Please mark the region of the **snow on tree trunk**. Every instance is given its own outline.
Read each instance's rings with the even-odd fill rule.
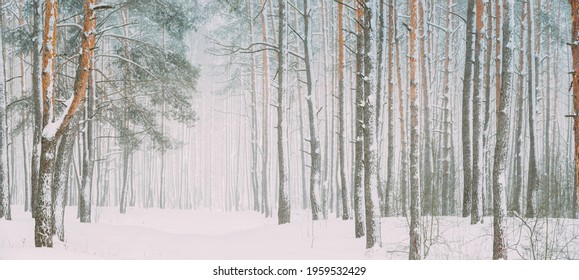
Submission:
[[[35,207],[36,195],[38,191],[39,181],[40,156],[41,152],[41,144],[43,121],[43,103],[41,90],[42,76],[42,64],[41,60],[42,38],[42,24],[41,20],[42,6],[39,0],[35,0],[33,3],[33,28],[32,32],[34,37],[31,57],[32,57],[32,93],[34,116],[33,141],[31,161],[31,202],[32,216],[35,217]]]
[[[35,222],[35,243],[36,247],[52,247],[52,228],[51,224],[53,211],[52,206],[52,198],[51,193],[53,174],[53,169],[56,147],[56,141],[54,141],[54,135],[49,140],[44,134],[49,124],[53,122],[53,111],[54,63],[56,56],[56,39],[57,1],[53,0],[47,0],[45,5],[44,30],[42,60],[42,89],[43,111],[43,130],[42,134],[38,189],[37,191],[35,205],[36,209]]]
[[[258,144],[257,104],[256,65],[255,58],[252,53],[250,58],[251,84],[251,109],[250,107],[251,115],[251,157],[252,161],[251,170],[251,185],[253,197],[253,209],[256,211],[260,211],[259,196],[259,181],[257,173],[258,163],[258,153],[259,149]],[[254,36],[253,19],[254,21],[253,15],[251,1],[248,0],[248,5],[249,39],[250,45],[254,43],[253,34]]]
[[[286,26],[287,22],[286,7],[286,0],[278,0],[278,51],[277,55],[278,61],[278,69],[277,73],[278,85],[277,123],[277,134],[279,183],[278,210],[278,223],[281,224],[289,223],[291,219],[291,209],[288,186],[288,179],[286,175],[286,165],[287,163],[285,159],[284,148],[285,143],[283,126],[284,122],[283,118],[285,106],[283,100],[286,89],[285,78],[287,64],[286,66],[287,45],[285,41],[286,35]]]
[[[364,16],[364,112],[364,189],[366,232],[366,248],[372,248],[377,246],[381,246],[381,238],[380,234],[381,230],[379,200],[378,190],[379,186],[377,171],[377,162],[378,158],[377,153],[377,126],[375,112],[376,105],[377,83],[377,72],[374,68],[377,59],[376,36],[377,0],[365,3]]]
[[[384,188],[384,183],[382,177],[382,153],[378,152],[382,150],[382,130],[383,126],[382,103],[383,57],[384,31],[384,0],[378,2],[375,11],[376,16],[373,17],[373,19],[377,17],[377,23],[373,25],[377,31],[376,30],[375,42],[376,54],[374,63],[376,66],[374,71],[376,72],[375,77],[375,112],[374,116],[376,124],[375,135],[376,135],[375,140],[377,144],[376,172],[377,176],[377,184],[380,215],[385,218],[386,214],[386,198]]]
[[[474,55],[473,54],[473,36],[475,0],[468,0],[467,13],[466,36],[466,46],[465,63],[463,79],[462,100],[462,130],[463,174],[463,201],[462,216],[467,218],[470,214],[471,206],[472,187],[473,183],[472,178],[472,166],[470,128],[471,123],[470,108],[471,104],[470,103],[472,88]]]
[[[78,132],[78,122],[75,120],[79,118],[76,116],[72,122],[72,127],[66,131],[58,145],[58,150],[54,170],[54,177],[52,189],[52,205],[54,213],[53,218],[53,233],[59,240],[64,241],[65,234],[64,227],[64,219],[65,209],[69,188],[68,184],[69,170],[72,160],[72,155],[77,132]]]
[[[514,183],[513,181],[514,186],[508,210],[516,212],[518,214],[522,213],[521,210],[521,194],[523,182],[523,168],[522,143],[524,135],[523,128],[524,121],[523,116],[524,107],[523,104],[524,78],[522,74],[517,74],[517,83],[518,85],[515,108],[516,112],[515,137],[515,150]],[[521,15],[519,39],[521,46],[524,44],[524,26],[526,12],[522,12]],[[519,51],[518,67],[521,72],[524,67],[524,48],[522,46]],[[526,2],[522,2],[522,11],[525,9]]]
[[[306,100],[309,124],[311,168],[310,175],[310,204],[313,220],[318,220],[321,210],[318,201],[319,195],[321,188],[321,152],[317,126],[318,121],[316,114],[315,97],[313,93],[313,86],[312,73],[310,61],[312,55],[309,44],[309,40],[311,37],[311,32],[309,24],[309,17],[308,0],[304,0],[303,5],[304,36],[303,37],[305,70],[306,74],[306,83],[307,91]]]
[[[419,19],[418,26],[420,41],[420,72],[422,104],[421,105],[423,111],[422,124],[423,145],[424,149],[422,154],[423,162],[423,167],[421,171],[422,176],[421,180],[424,187],[422,205],[422,213],[433,213],[434,201],[432,167],[432,153],[431,130],[430,98],[428,73],[429,67],[429,60],[427,56],[426,42],[428,38],[426,32],[427,28],[426,23],[426,16],[424,6],[422,1],[418,1]]]
[[[483,22],[484,5],[482,0],[476,0],[476,22],[475,45],[474,59],[475,59],[474,67],[473,94],[473,171],[471,196],[471,224],[475,224],[481,221],[482,215],[482,177],[484,176],[482,166],[483,168],[482,156],[481,129],[482,121],[481,116],[482,102],[481,98],[482,84],[481,73],[482,75],[482,66]]]
[[[451,37],[451,32],[445,32],[445,53],[443,65],[444,69],[443,82],[443,93],[442,97],[443,107],[443,126],[442,149],[442,188],[441,195],[442,197],[441,210],[442,215],[447,216],[450,212],[450,200],[452,199],[450,193],[450,184],[451,182],[450,177],[451,145],[450,104],[450,64],[452,52]],[[446,29],[449,30],[453,29],[451,14],[453,5],[452,0],[448,0],[447,5],[450,8],[446,15]]]
[[[419,131],[418,117],[419,111],[418,106],[418,95],[417,54],[417,48],[416,44],[418,28],[418,16],[417,12],[418,8],[417,0],[410,0],[409,4],[410,16],[409,56],[409,72],[410,88],[409,92],[410,102],[410,119],[411,123],[410,150],[410,184],[411,188],[410,195],[410,217],[409,240],[409,260],[418,260],[422,258],[422,253],[421,246],[422,242],[421,237],[420,221],[421,211],[421,188],[419,162],[419,154],[420,144],[418,135]]]
[[[261,210],[265,217],[269,217],[272,215],[269,203],[269,196],[268,192],[269,186],[268,182],[269,162],[269,106],[271,106],[269,103],[269,67],[267,50],[264,50],[262,54],[263,88],[264,93],[263,98],[263,118],[262,120],[263,124],[262,143],[263,147],[262,158],[262,205]],[[265,16],[263,12],[260,13],[262,28],[262,38],[263,42],[267,43],[267,26]],[[265,0],[261,0],[261,5],[265,6]]]
[[[5,85],[6,78],[5,73],[5,69],[6,65],[4,60],[4,56],[0,54],[0,130],[0,219],[4,218],[7,220],[11,220],[10,191],[8,180],[8,139],[7,116],[7,93]],[[4,48],[3,40],[4,32],[3,15],[4,11],[0,11],[0,35],[0,47]]]
[[[43,43],[43,86],[44,114],[43,118],[44,125],[41,144],[42,150],[40,161],[39,178],[40,180],[36,205],[37,210],[35,222],[35,246],[40,247],[52,247],[52,217],[53,213],[51,187],[52,189],[57,143],[69,128],[70,123],[75,114],[82,105],[87,92],[89,76],[92,69],[96,30],[96,16],[93,8],[97,0],[86,0],[84,4],[84,21],[82,37],[80,63],[77,76],[79,80],[75,83],[74,94],[66,103],[67,107],[60,117],[54,119],[54,62],[56,55],[57,28],[56,27],[58,2],[54,0],[46,0],[44,36]]]
[[[575,154],[574,158],[575,162],[575,176],[576,192],[574,196],[575,198],[579,197],[576,193],[579,193],[579,172],[579,0],[570,0],[572,20],[571,48],[572,52],[573,68],[573,79],[572,83],[573,91],[574,126],[573,124],[574,134],[574,140]],[[579,201],[577,201],[578,205]]]
[[[514,43],[511,32],[514,25],[514,18],[513,14],[514,4],[514,0],[510,0],[503,4],[503,9],[505,21],[502,29],[503,37],[506,42],[503,46],[502,51],[502,71],[500,105],[498,109],[497,136],[495,151],[495,158],[493,174],[493,207],[494,211],[493,230],[493,259],[507,259],[506,220],[506,199],[507,177],[508,173],[507,166],[508,142],[509,137],[510,119],[509,115],[511,99],[511,83],[513,71],[512,67]]]
[[[357,2],[356,10],[357,14],[356,55],[356,95],[355,102],[356,106],[355,119],[355,151],[354,174],[354,207],[355,235],[357,239],[365,235],[365,226],[363,213],[364,199],[363,179],[364,161],[363,146],[364,148],[364,102],[363,73],[364,69],[363,67],[364,59],[363,55],[364,49],[363,18],[364,9],[361,3]]]
[[[343,20],[343,5],[338,3],[338,25],[337,29],[338,33],[338,142],[338,146],[339,172],[341,189],[342,207],[342,220],[349,220],[351,217],[350,202],[346,180],[345,141],[346,135],[345,126],[346,116],[345,112],[344,73],[344,43]]]
[[[388,155],[387,162],[387,174],[386,178],[387,182],[385,192],[385,216],[391,216],[390,199],[391,193],[394,188],[395,179],[394,174],[394,165],[395,161],[394,154],[394,105],[393,107],[394,99],[394,83],[393,79],[394,61],[394,43],[395,39],[394,34],[395,29],[394,24],[394,0],[390,0],[388,7],[389,11],[388,20],[388,52],[387,56],[388,64],[388,68],[387,72],[388,78],[387,96],[388,102],[388,146],[387,151]]]
[[[398,89],[399,104],[400,124],[400,137],[401,145],[400,150],[401,154],[400,183],[400,194],[401,212],[404,217],[407,217],[407,213],[408,205],[407,201],[408,195],[408,157],[407,146],[408,142],[406,128],[407,125],[405,120],[406,108],[404,100],[404,91],[402,77],[402,72],[400,63],[400,44],[396,42],[395,51],[396,70]],[[391,5],[395,19],[394,22],[397,22],[396,16],[397,14],[396,9],[396,5]],[[396,39],[398,36],[397,32],[395,32]]]
[[[538,76],[535,71],[539,71],[538,70],[533,62],[533,56],[535,56],[535,46],[532,42],[533,38],[535,38],[534,32],[533,15],[533,10],[532,3],[528,3],[527,8],[528,17],[527,18],[527,45],[528,75],[527,74],[528,82],[528,95],[527,99],[529,116],[529,159],[528,176],[525,217],[529,218],[535,216],[533,204],[534,204],[533,199],[534,193],[537,188],[537,171],[535,140],[535,118],[534,99],[537,95],[536,80]]]

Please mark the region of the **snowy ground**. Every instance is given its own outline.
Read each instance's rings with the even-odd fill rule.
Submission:
[[[117,208],[98,208],[95,213],[96,224],[81,224],[75,219],[76,208],[68,207],[65,228],[67,241],[55,243],[55,249],[34,249],[33,227],[35,222],[18,206],[14,206],[13,221],[0,220],[0,259],[363,259],[407,259],[408,230],[406,219],[402,217],[382,219],[382,248],[370,251],[365,249],[365,239],[354,239],[353,222],[334,218],[313,223],[306,212],[292,212],[292,224],[278,226],[275,219],[265,219],[262,215],[251,212],[222,212],[143,209],[129,209],[126,215],[118,214]],[[579,221],[567,219],[543,219],[523,221],[517,218],[508,218],[509,259],[579,259]],[[423,219],[426,259],[490,259],[492,255],[492,219],[486,216],[483,224],[471,226],[468,219],[453,217],[437,217]]]

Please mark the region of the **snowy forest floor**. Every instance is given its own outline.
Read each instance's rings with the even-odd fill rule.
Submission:
[[[313,223],[307,212],[293,210],[292,223],[278,226],[275,219],[266,219],[260,214],[252,212],[231,212],[170,210],[130,208],[126,215],[119,214],[117,208],[96,208],[94,215],[95,223],[82,224],[75,218],[76,207],[67,207],[65,228],[66,242],[56,242],[53,249],[34,248],[34,222],[29,213],[25,213],[22,206],[13,206],[13,221],[0,220],[0,259],[363,259],[408,259],[408,223],[405,217],[382,218],[382,249],[365,250],[365,238],[354,239],[354,221],[343,221],[335,217]],[[516,217],[508,217],[509,259],[579,259],[579,220],[565,219],[530,219],[524,221]],[[426,259],[492,259],[492,217],[484,217],[484,224],[470,225],[470,218],[446,217],[423,217],[423,237]]]

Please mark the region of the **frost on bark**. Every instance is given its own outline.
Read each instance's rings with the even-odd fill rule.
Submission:
[[[400,149],[401,153],[400,182],[400,192],[401,212],[402,216],[407,217],[408,203],[407,204],[408,192],[408,158],[407,145],[408,143],[405,117],[406,107],[404,101],[404,90],[402,78],[402,72],[400,63],[400,45],[396,40],[395,45],[395,54],[396,70],[398,89],[399,104],[400,124],[400,137],[401,145]],[[397,22],[397,18],[396,5],[390,5],[393,10],[394,22]],[[395,32],[396,39],[398,36],[397,32]]]
[[[424,6],[422,1],[418,1],[418,11],[419,17],[418,26],[420,46],[420,64],[421,98],[422,96],[421,105],[423,111],[422,124],[423,145],[424,149],[422,153],[423,163],[423,168],[421,169],[423,189],[422,213],[434,213],[434,199],[436,199],[433,188],[432,155],[431,128],[430,99],[428,71],[429,71],[429,64],[428,51],[426,46],[428,37],[426,32],[427,28],[426,23],[426,15]]]
[[[474,55],[473,54],[473,36],[475,0],[468,0],[467,13],[466,36],[466,46],[465,63],[463,79],[462,100],[462,130],[463,164],[463,201],[462,216],[466,217],[470,215],[472,190],[472,165],[471,148],[470,127],[471,123],[470,108],[470,101],[472,89]]]
[[[527,46],[528,74],[527,73],[528,81],[528,88],[527,86],[528,94],[527,98],[529,117],[529,159],[528,176],[525,217],[529,218],[535,216],[533,204],[534,204],[533,199],[534,193],[537,188],[538,181],[537,176],[537,165],[535,143],[535,112],[534,105],[537,92],[536,86],[538,74],[534,71],[538,71],[533,62],[533,56],[535,56],[535,46],[532,42],[534,35],[533,13],[532,3],[527,4],[527,11],[528,15],[527,20]]]
[[[11,220],[10,191],[8,180],[8,139],[7,116],[7,94],[5,84],[6,79],[5,74],[5,65],[4,56],[0,53],[0,219],[4,218],[7,220]],[[4,32],[4,24],[0,22],[0,44],[0,48],[4,48],[3,40]],[[3,22],[3,11],[0,11],[0,21]]]
[[[364,3],[365,7],[364,12],[364,102],[364,175],[364,189],[366,232],[366,248],[372,248],[376,246],[381,246],[380,234],[381,230],[379,200],[379,185],[377,173],[378,160],[377,151],[377,126],[375,112],[376,108],[377,80],[377,72],[375,68],[377,55],[376,44],[376,22],[377,0]]]
[[[365,226],[363,213],[364,199],[363,179],[364,161],[364,155],[363,151],[364,143],[364,104],[363,73],[364,69],[363,67],[364,59],[363,55],[364,49],[363,18],[364,9],[361,3],[357,1],[357,15],[356,54],[356,66],[355,70],[356,76],[356,93],[355,102],[356,106],[355,119],[355,148],[354,171],[354,180],[353,184],[354,192],[354,207],[355,235],[357,239],[365,235]]]
[[[257,106],[257,96],[256,73],[256,63],[254,55],[250,53],[251,83],[251,157],[252,161],[251,170],[251,186],[253,197],[253,207],[254,211],[260,211],[259,194],[259,181],[257,172],[258,166],[258,153],[259,149],[258,142]],[[251,46],[254,42],[254,27],[253,23],[254,19],[252,9],[251,1],[248,0],[248,11],[249,33],[249,41]]]
[[[285,41],[286,37],[286,26],[287,22],[286,13],[286,0],[278,0],[278,51],[277,55],[278,61],[277,77],[278,81],[278,93],[277,116],[277,128],[278,164],[279,177],[278,216],[278,224],[284,224],[289,223],[291,218],[291,210],[288,186],[288,179],[286,175],[286,163],[284,151],[285,140],[284,139],[283,119],[285,106],[283,100],[286,91],[285,88],[286,62],[287,46]]]
[[[80,63],[77,76],[78,81],[75,83],[74,94],[67,102],[67,106],[61,116],[55,118],[54,101],[54,64],[56,53],[57,30],[56,26],[58,1],[54,0],[46,0],[42,61],[42,81],[43,115],[42,151],[40,159],[39,180],[39,185],[36,204],[35,231],[35,247],[52,247],[52,227],[53,213],[51,188],[52,188],[55,163],[58,142],[68,129],[72,119],[77,111],[82,106],[87,92],[89,75],[92,68],[92,59],[95,45],[96,23],[96,15],[93,9],[97,0],[86,0],[84,4],[84,22],[82,36]]]
[[[341,189],[342,207],[342,219],[347,220],[351,218],[350,202],[346,180],[345,141],[345,120],[346,116],[345,112],[344,73],[344,43],[343,20],[343,5],[338,3],[338,29],[337,27],[338,35],[338,141],[338,146],[339,172]]]
[[[481,98],[482,92],[482,81],[481,77],[483,68],[482,55],[483,33],[483,21],[484,5],[483,0],[476,0],[475,48],[474,57],[475,61],[474,65],[473,94],[473,171],[471,197],[471,224],[475,224],[481,221],[482,215],[482,188],[483,179],[482,145],[481,129],[482,121],[481,116],[482,102]]]
[[[441,195],[442,197],[441,212],[444,217],[450,213],[450,201],[451,197],[450,192],[451,177],[450,173],[451,145],[450,141],[451,137],[450,110],[450,64],[452,52],[451,37],[451,32],[445,32],[445,55],[443,65],[444,69],[443,82],[443,92],[442,99],[443,107],[442,111],[443,125],[442,150],[442,186]],[[451,15],[453,3],[453,0],[448,0],[447,2],[449,10],[446,15],[446,29],[449,30],[453,29]]]
[[[58,146],[57,158],[56,159],[54,171],[54,179],[52,189],[52,204],[54,213],[53,218],[53,233],[60,241],[64,241],[65,234],[64,227],[64,219],[66,203],[68,195],[69,187],[68,185],[69,171],[72,160],[72,155],[76,137],[78,130],[78,115],[73,120],[70,128],[63,135]]]
[[[410,201],[409,258],[411,260],[418,260],[422,258],[420,221],[421,211],[421,188],[419,164],[419,154],[420,144],[419,140],[418,109],[417,90],[418,92],[417,59],[417,48],[416,44],[418,28],[418,17],[417,13],[418,7],[417,0],[410,0],[410,25],[409,48],[409,69],[410,89],[409,93],[410,101],[410,117],[411,125],[410,148],[410,184],[411,188],[410,193]]]
[[[303,38],[305,71],[306,73],[306,86],[307,90],[306,97],[307,110],[308,114],[309,128],[310,140],[309,138],[310,148],[311,165],[310,176],[310,205],[313,220],[318,220],[321,210],[318,203],[319,193],[321,189],[321,152],[317,124],[318,122],[316,114],[315,97],[313,93],[313,86],[311,62],[312,55],[309,43],[311,36],[311,32],[309,24],[310,15],[310,11],[308,8],[308,0],[303,0],[303,11],[304,33]]]
[[[382,105],[383,61],[384,27],[384,0],[377,1],[374,11],[376,24],[373,24],[375,31],[375,43],[376,55],[374,56],[375,72],[375,79],[373,88],[375,88],[375,111],[374,116],[376,125],[375,134],[376,135],[375,140],[377,144],[376,172],[377,178],[378,200],[380,215],[385,218],[386,214],[386,206],[387,202],[384,188],[385,186],[382,176],[382,154],[377,151],[382,151],[382,130],[383,126],[382,121],[383,117],[382,110],[383,110]]]
[[[33,21],[32,26],[33,46],[31,51],[32,65],[32,94],[34,117],[34,122],[32,146],[31,167],[31,202],[32,216],[35,217],[35,205],[36,195],[38,191],[39,181],[40,155],[43,121],[43,108],[41,88],[41,80],[42,70],[41,53],[43,37],[42,36],[42,23],[41,19],[42,7],[40,0],[36,0],[32,2],[33,10]]]
[[[577,199],[579,191],[579,168],[579,0],[570,0],[572,21],[572,26],[571,30],[572,34],[571,39],[572,39],[571,48],[572,51],[573,79],[572,83],[573,93],[574,125],[573,124],[574,136],[574,141],[575,153],[574,157],[575,163],[575,181],[577,192],[574,197]]]
[[[514,1],[507,1],[503,6],[505,22],[502,29],[503,37],[506,42],[502,48],[502,71],[500,105],[498,109],[497,131],[495,151],[495,157],[493,173],[493,212],[494,216],[493,223],[493,259],[507,259],[506,220],[506,205],[507,171],[507,161],[510,119],[509,115],[511,99],[511,83],[513,71],[512,67],[513,55],[513,40],[511,32],[514,24],[514,20],[513,11]]]
[[[387,180],[385,192],[385,216],[391,216],[390,199],[391,193],[394,188],[395,179],[394,176],[394,160],[395,162],[394,153],[394,109],[393,105],[394,99],[394,83],[393,79],[394,61],[394,50],[395,40],[394,33],[395,29],[394,24],[394,0],[390,0],[388,7],[389,14],[388,17],[388,41],[387,45],[388,50],[387,59],[387,79],[388,87],[387,85],[388,113],[388,136],[387,159],[387,173],[386,180]]]
[[[517,76],[517,85],[518,83],[515,110],[516,114],[515,133],[515,150],[514,155],[515,155],[513,191],[509,205],[508,212],[513,211],[520,215],[521,212],[521,194],[523,182],[523,168],[522,143],[524,135],[523,128],[524,121],[523,116],[524,107],[523,105],[524,97],[523,99],[524,81],[523,71],[524,65],[524,50],[523,46],[524,42],[524,29],[525,15],[529,14],[525,10],[526,2],[522,2],[522,12],[520,16],[520,28],[519,37],[520,47],[518,51],[519,55],[518,62],[518,69],[520,73]]]
[[[268,182],[269,162],[269,101],[269,67],[267,50],[264,50],[262,54],[263,87],[264,94],[263,97],[263,118],[262,120],[263,124],[262,143],[263,147],[262,158],[262,202],[261,211],[266,217],[270,217],[272,215],[269,203],[269,196],[268,192],[269,186]],[[262,38],[263,42],[267,43],[267,26],[264,12],[261,12]],[[265,0],[261,0],[261,5],[265,6]]]

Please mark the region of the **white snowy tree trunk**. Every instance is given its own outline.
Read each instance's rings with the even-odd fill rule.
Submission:
[[[511,32],[514,25],[513,8],[514,10],[514,0],[510,0],[503,3],[503,7],[505,22],[502,30],[504,39],[502,61],[502,72],[500,104],[498,110],[497,137],[495,149],[495,157],[493,179],[493,206],[494,212],[493,228],[494,232],[493,237],[493,259],[507,259],[506,220],[506,201],[507,175],[507,165],[508,143],[510,123],[510,115],[509,117],[511,98],[511,83],[513,70],[512,67],[514,43]]]

